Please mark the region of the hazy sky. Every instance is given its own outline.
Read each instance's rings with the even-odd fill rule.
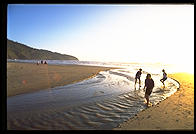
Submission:
[[[45,5],[28,5],[8,5],[8,14],[7,37],[12,40],[23,43],[35,48],[42,49],[46,49],[54,52],[58,52],[75,56],[79,58],[79,60],[92,61],[143,62],[179,63],[188,66],[193,66],[194,60],[194,5],[114,5],[116,4],[108,5]]]

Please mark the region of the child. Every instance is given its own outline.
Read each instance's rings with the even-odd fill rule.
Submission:
[[[164,87],[162,88],[166,88],[165,87],[164,81],[167,79],[167,75],[164,69],[162,70],[163,74],[163,77],[160,81],[162,82]]]
[[[152,90],[154,87],[154,83],[153,79],[152,79],[150,74],[147,74],[145,81],[144,91],[146,87],[145,96],[147,103],[147,108],[149,104],[149,97],[152,92]]]
[[[135,81],[135,90],[136,88],[137,78],[139,81],[139,90],[141,86],[141,84],[140,86],[141,82],[140,78],[142,73],[141,71],[142,71],[141,67],[137,73],[136,72]]]

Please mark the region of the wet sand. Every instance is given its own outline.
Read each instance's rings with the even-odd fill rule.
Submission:
[[[7,126],[9,130],[78,130],[110,130],[132,117],[139,112],[146,108],[144,104],[143,105],[144,99],[144,94],[143,90],[134,90],[134,75],[135,77],[134,69],[114,69],[107,71],[100,72],[100,73],[91,79],[86,80],[81,82],[64,86],[53,88],[49,90],[43,90],[39,92],[8,97],[7,102]],[[177,82],[173,80],[168,78],[166,84],[168,85],[166,90],[163,92],[160,88],[161,84],[159,80],[161,76],[153,75],[153,79],[155,80],[155,88],[153,93],[151,97],[151,101],[155,104],[162,100],[171,93],[176,91],[179,86]],[[145,75],[142,75],[141,79],[142,81],[145,79]]]
[[[8,62],[7,65],[7,95],[8,97],[21,94],[33,92],[45,89],[49,89],[57,86],[61,86],[74,83],[77,82],[90,78],[94,76],[101,71],[108,70],[112,68],[106,67],[85,66],[79,65],[56,65],[38,64],[40,65],[29,63],[18,63]]]
[[[178,73],[174,74],[170,74],[169,77],[176,79],[180,84],[180,89],[168,98],[160,103],[141,112],[132,118],[125,122],[121,124],[116,128],[113,129],[116,130],[194,130],[194,75],[185,73]]]

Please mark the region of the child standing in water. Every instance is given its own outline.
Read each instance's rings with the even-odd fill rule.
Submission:
[[[135,81],[135,90],[136,88],[137,78],[139,81],[139,90],[141,86],[141,80],[140,79],[142,72],[140,71],[142,71],[141,67],[137,73],[136,72]]]
[[[154,87],[154,83],[153,79],[152,79],[150,74],[147,74],[145,81],[144,91],[146,87],[145,96],[147,103],[147,108],[149,104],[149,97],[152,92],[152,91]]]
[[[163,88],[165,88],[165,86],[164,82],[167,78],[167,75],[164,69],[162,70],[163,74],[163,78],[160,80],[163,84]]]

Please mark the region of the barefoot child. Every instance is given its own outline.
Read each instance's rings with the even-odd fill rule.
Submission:
[[[137,73],[136,72],[135,81],[135,90],[136,88],[137,78],[139,81],[139,90],[141,86],[141,80],[140,79],[142,72],[140,71],[142,71],[141,67]]]
[[[163,74],[163,78],[160,80],[163,84],[163,88],[165,88],[165,86],[164,82],[167,78],[167,75],[164,69],[162,70]]]
[[[154,88],[154,83],[153,79],[152,79],[150,74],[147,74],[145,81],[144,91],[146,87],[145,96],[147,103],[147,108],[149,104],[149,97],[152,92],[153,86]]]

